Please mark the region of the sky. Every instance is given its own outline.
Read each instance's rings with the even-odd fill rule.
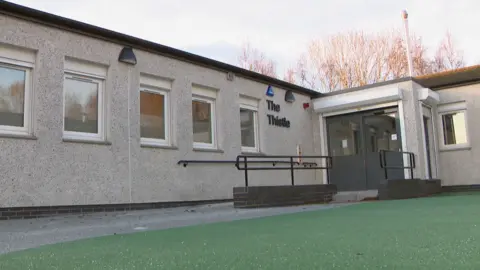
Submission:
[[[173,47],[231,64],[237,64],[242,44],[248,41],[251,45],[262,51],[276,62],[279,75],[284,73],[287,68],[293,66],[301,53],[305,51],[309,41],[324,38],[333,34],[355,30],[373,33],[403,26],[401,15],[402,10],[407,10],[409,17],[410,32],[422,37],[423,43],[433,51],[448,30],[452,34],[456,46],[464,52],[464,58],[468,66],[480,63],[480,35],[477,30],[480,25],[477,18],[480,13],[480,0],[352,0],[249,0],[235,1],[213,0],[138,0],[134,1],[90,0],[10,0],[12,2],[102,27]]]

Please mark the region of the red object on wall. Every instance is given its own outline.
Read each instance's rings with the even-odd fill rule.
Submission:
[[[310,107],[310,104],[308,103],[303,103],[303,108],[306,109]]]

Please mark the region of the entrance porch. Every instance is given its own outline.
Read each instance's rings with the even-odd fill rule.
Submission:
[[[328,94],[313,101],[314,109],[318,116],[322,154],[332,156],[332,169],[324,176],[325,182],[336,185],[339,192],[363,191],[377,191],[385,188],[386,182],[391,180],[420,179],[424,180],[438,178],[437,165],[438,155],[433,113],[439,100],[438,94],[415,83],[407,78],[387,84],[370,85],[364,88],[351,89]]]

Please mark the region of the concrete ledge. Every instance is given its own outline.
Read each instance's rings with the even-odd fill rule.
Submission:
[[[179,148],[175,146],[163,145],[158,145],[146,143],[142,143],[140,144],[141,148],[159,149],[172,150],[178,150]]]
[[[335,195],[333,197],[333,203],[342,203],[355,202],[368,201],[377,200],[378,198],[378,190],[365,190],[361,191],[349,191],[339,192]]]
[[[437,179],[421,180],[423,179],[400,179],[396,180],[389,180],[381,182],[378,191],[379,199],[382,200],[403,199],[423,197],[434,195],[442,192],[441,180]]]
[[[322,185],[274,186],[235,187],[233,190],[234,204],[234,208],[259,208],[264,207],[287,206],[323,203],[331,202],[333,195],[337,193],[337,189],[335,185],[329,185]]]
[[[0,138],[11,139],[19,139],[32,140],[36,140],[39,139],[35,136],[31,135],[24,135],[6,134],[2,134],[4,133],[0,134]]]
[[[61,140],[65,143],[74,143],[89,144],[100,145],[104,145],[108,146],[112,145],[112,143],[108,141],[101,141],[85,139],[76,139],[64,138]]]
[[[28,219],[48,217],[73,214],[78,215],[100,212],[121,212],[139,210],[159,209],[166,208],[180,207],[219,203],[229,202],[233,199],[224,199],[222,200],[187,201],[169,202],[136,203],[130,204],[114,204],[92,205],[81,205],[59,206],[49,206],[27,207],[20,207],[0,208],[0,220],[19,219]]]
[[[474,185],[456,185],[446,186],[442,186],[442,192],[465,192],[476,191],[474,192],[480,191],[480,185],[478,184]]]
[[[193,151],[196,152],[202,152],[219,153],[224,153],[224,151],[219,149],[215,149],[203,148],[193,148]]]

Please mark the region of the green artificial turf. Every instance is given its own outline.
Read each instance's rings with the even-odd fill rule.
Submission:
[[[302,213],[248,220],[180,228],[127,235],[116,235],[48,246],[0,256],[0,270],[21,269],[65,269],[171,269],[237,269],[241,270],[258,269],[412,269],[480,269],[480,195],[473,195],[447,196],[409,200],[366,203],[328,210]]]

